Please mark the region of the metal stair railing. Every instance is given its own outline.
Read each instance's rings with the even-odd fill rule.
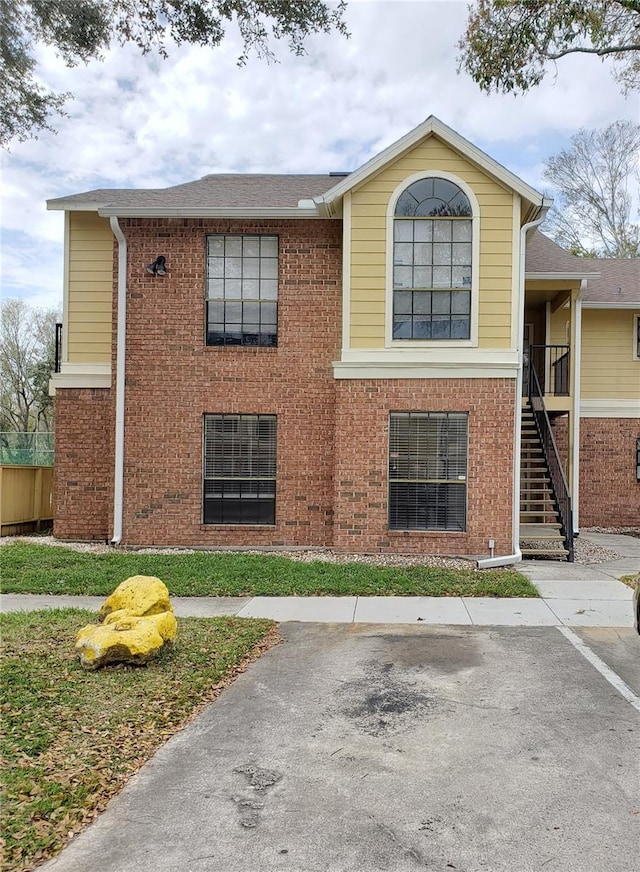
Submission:
[[[535,366],[529,366],[529,401],[549,472],[554,498],[560,516],[561,526],[561,532],[564,538],[565,547],[568,552],[567,562],[574,562],[574,537],[571,500],[567,482],[557,448],[544,400],[543,394],[537,374]]]

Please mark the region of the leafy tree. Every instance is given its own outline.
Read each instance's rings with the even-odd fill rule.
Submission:
[[[155,51],[166,58],[170,42],[176,45],[184,43],[213,47],[220,45],[229,22],[236,20],[245,46],[239,62],[244,63],[252,50],[262,57],[271,57],[270,38],[285,40],[295,54],[303,54],[305,38],[310,34],[335,30],[347,36],[343,16],[345,5],[342,1],[333,10],[325,0],[0,0],[0,59],[2,66],[0,81],[0,102],[3,108],[0,120],[0,144],[7,145],[13,138],[21,141],[35,136],[39,129],[52,129],[49,120],[53,113],[60,112],[70,93],[58,94],[48,91],[37,81],[34,48],[37,43],[53,46],[69,68],[98,57],[114,42],[121,44],[132,42],[144,53]]]
[[[640,191],[640,180],[637,161],[640,150],[640,125],[625,121],[619,121],[599,130],[581,130],[571,138],[571,146],[545,161],[544,177],[558,192],[548,219],[548,229],[559,244],[577,254],[585,256],[620,257],[635,257],[640,255],[640,224],[633,221],[633,190],[637,198]]]
[[[615,76],[625,92],[640,86],[640,0],[490,0],[479,0],[475,5],[470,6],[466,32],[458,44],[460,51],[459,68],[467,71],[484,92],[525,92],[542,81],[548,69],[548,63],[573,53],[593,54],[603,59],[609,57],[616,61]]]
[[[23,299],[7,299],[2,302],[0,310],[0,431],[28,432],[47,431],[53,428],[53,402],[48,393],[48,381],[54,368],[55,352],[55,324],[61,317],[55,310],[29,307]]]

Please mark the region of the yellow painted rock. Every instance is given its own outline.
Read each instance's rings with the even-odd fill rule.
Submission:
[[[141,576],[133,576],[121,583],[107,599],[100,609],[100,617],[103,619],[114,611],[125,610],[132,616],[144,616],[156,614],[173,610],[169,600],[169,593],[167,588],[161,580],[155,577]]]
[[[125,609],[113,612],[104,619],[102,626],[109,627],[119,632],[136,629],[143,621],[152,623],[164,641],[170,641],[174,639],[177,634],[177,621],[172,611],[168,611],[161,613],[143,617],[138,617],[130,615]]]
[[[166,643],[171,641],[177,636],[177,623],[171,605],[167,588],[159,579],[153,577],[135,576],[122,583],[105,602],[99,612],[104,622],[99,625],[87,625],[78,633],[75,646],[80,655],[81,665],[88,669],[96,669],[109,663],[118,662],[141,664],[158,655]]]

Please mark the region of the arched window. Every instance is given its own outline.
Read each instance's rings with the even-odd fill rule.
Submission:
[[[470,338],[472,269],[472,209],[468,198],[458,185],[446,179],[431,177],[415,181],[405,189],[397,200],[394,215],[393,270],[393,340],[465,340]]]

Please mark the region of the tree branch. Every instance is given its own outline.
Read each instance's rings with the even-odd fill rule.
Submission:
[[[578,47],[568,48],[562,51],[548,54],[548,59],[555,60],[572,53],[581,53],[594,54],[601,56],[613,53],[619,53],[631,51],[640,51],[640,44],[632,45],[609,47],[599,49],[583,47]]]

